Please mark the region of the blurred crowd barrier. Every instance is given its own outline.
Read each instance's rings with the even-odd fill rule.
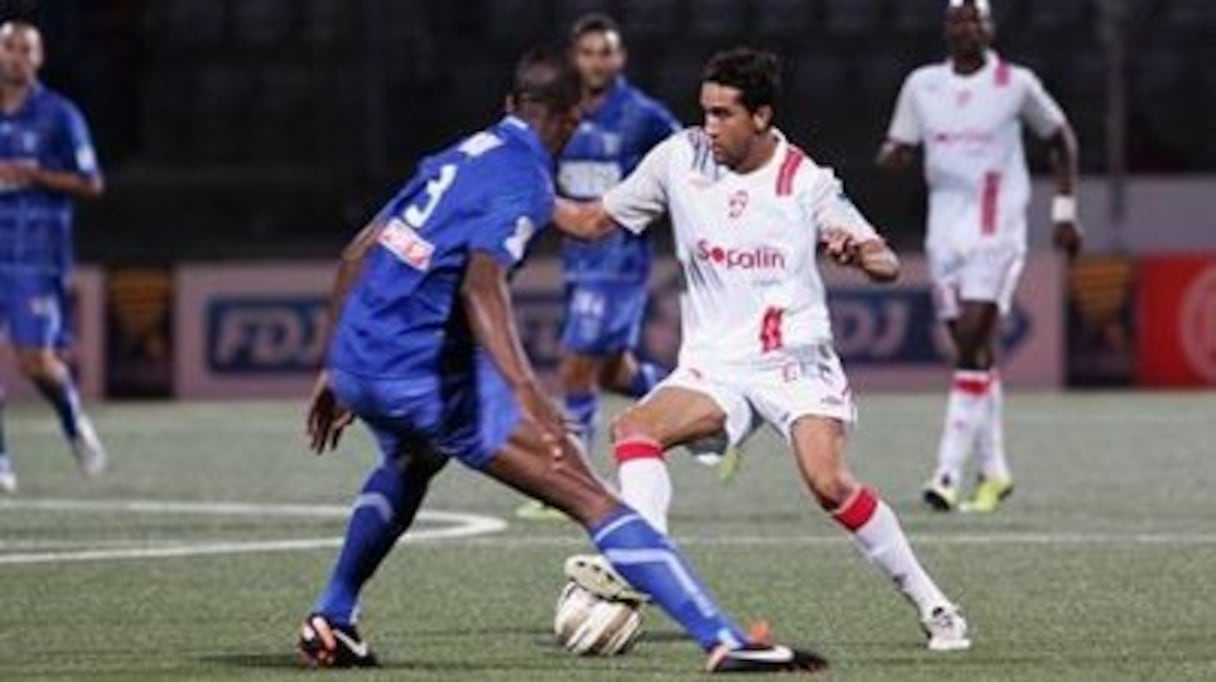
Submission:
[[[89,397],[214,399],[303,397],[321,357],[327,296],[334,266],[322,261],[242,264],[185,264],[172,269],[83,269],[75,276],[73,313],[77,331],[68,354]],[[1134,257],[1096,256],[1068,265],[1058,255],[1042,250],[1030,253],[1012,313],[1001,330],[1006,382],[1013,388],[1112,386],[1175,387],[1216,385],[1216,252]],[[855,384],[863,390],[936,390],[943,383],[951,350],[934,315],[931,290],[923,258],[909,255],[901,281],[895,286],[874,286],[851,272],[826,268],[837,347]],[[562,294],[559,262],[546,258],[528,265],[513,284],[519,328],[532,359],[547,376],[555,367],[559,351]],[[673,365],[679,345],[679,268],[673,259],[663,258],[656,264],[641,351],[646,357]],[[6,361],[0,375],[9,395],[20,399],[33,394]]]

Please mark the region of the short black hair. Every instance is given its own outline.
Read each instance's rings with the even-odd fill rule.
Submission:
[[[738,89],[741,94],[741,102],[751,113],[763,106],[774,107],[781,91],[780,61],[774,52],[747,47],[737,47],[713,55],[705,66],[702,76],[702,82],[709,82]]]
[[[572,42],[577,41],[587,34],[596,33],[614,33],[621,37],[620,27],[617,21],[607,14],[595,12],[582,15],[573,22],[570,32],[570,38]]]
[[[556,111],[567,110],[577,105],[581,98],[581,82],[579,76],[566,52],[548,47],[542,46],[529,49],[518,60],[514,72],[511,96],[515,104],[533,103],[542,105]]]

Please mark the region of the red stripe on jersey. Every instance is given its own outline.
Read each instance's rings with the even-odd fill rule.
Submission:
[[[787,154],[780,167],[778,174],[776,191],[778,196],[786,196],[792,194],[794,177],[806,155],[797,147],[789,145]]]
[[[994,79],[996,87],[1004,87],[1008,85],[1010,81],[1011,71],[1009,63],[1003,60],[998,60],[994,73]]]
[[[765,311],[761,321],[760,338],[762,352],[769,352],[779,349],[784,346],[782,326],[783,322],[784,309],[777,307],[769,307]]]
[[[614,445],[614,457],[618,463],[640,459],[661,459],[664,451],[658,442],[647,438],[636,437],[623,440]]]
[[[991,171],[984,174],[981,203],[981,234],[990,235],[994,234],[997,228],[998,207],[1001,179],[1001,173]]]
[[[870,488],[861,487],[845,503],[832,514],[836,521],[849,531],[855,532],[867,523],[875,514],[878,504],[878,497]]]

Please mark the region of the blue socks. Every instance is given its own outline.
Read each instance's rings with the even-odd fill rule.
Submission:
[[[632,378],[626,392],[629,397],[640,398],[649,393],[666,375],[667,371],[654,363],[643,362],[638,364],[638,370]]]
[[[577,429],[577,434],[581,440],[586,451],[590,453],[594,445],[595,427],[598,405],[598,398],[596,392],[568,393],[564,400],[567,417],[574,422]]]
[[[746,636],[721,610],[702,582],[667,537],[658,532],[631,508],[623,505],[589,530],[594,544],[619,573],[633,586],[649,595],[672,619],[676,621],[708,651],[722,644],[736,649],[746,642]]]
[[[80,414],[80,401],[74,382],[69,373],[65,371],[59,381],[49,381],[40,378],[33,382],[37,389],[51,404],[60,420],[62,431],[69,440],[74,439],[77,435],[77,424]]]
[[[353,507],[344,543],[328,584],[316,603],[315,610],[337,624],[352,624],[356,618],[359,592],[401,535],[411,524],[427,491],[431,475],[413,470],[402,471],[391,465],[382,465],[371,473]]]

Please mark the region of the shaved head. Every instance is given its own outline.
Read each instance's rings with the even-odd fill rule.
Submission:
[[[0,25],[0,78],[4,85],[12,87],[26,87],[36,80],[38,72],[42,66],[44,57],[42,38],[38,29],[31,24],[20,21],[8,21]]]

